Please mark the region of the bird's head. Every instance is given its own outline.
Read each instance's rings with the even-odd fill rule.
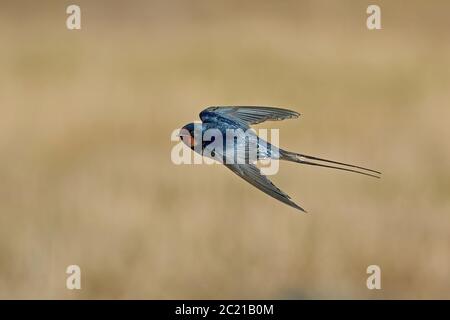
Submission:
[[[195,136],[195,131],[199,129],[197,125],[193,123],[189,123],[180,129],[180,131],[178,135],[185,145],[186,144],[189,148],[193,149],[197,142],[196,143]]]

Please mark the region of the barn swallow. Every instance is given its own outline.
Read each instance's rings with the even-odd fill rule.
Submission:
[[[298,118],[300,114],[294,111],[274,107],[246,106],[223,107],[216,106],[207,108],[199,114],[202,123],[189,123],[181,129],[179,135],[182,140],[189,148],[202,155],[211,142],[200,139],[206,131],[211,129],[218,130],[224,137],[229,130],[244,132],[235,138],[232,148],[240,148],[247,146],[245,154],[248,158],[248,139],[256,139],[252,148],[256,147],[257,160],[266,159],[284,160],[297,163],[334,169],[357,173],[376,178],[380,178],[381,172],[359,166],[288,151],[275,146],[257,136],[255,132],[249,129],[251,125],[257,124],[267,121],[273,121]],[[260,170],[253,161],[240,161],[227,162],[225,157],[227,144],[223,149],[212,153],[216,161],[219,157],[224,165],[240,177],[270,196],[300,211],[307,212],[293,201],[288,195],[273,184]],[[234,156],[236,150],[232,150]]]

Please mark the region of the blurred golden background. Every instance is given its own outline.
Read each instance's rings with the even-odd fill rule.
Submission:
[[[100,1],[1,1],[0,12],[0,298],[87,298],[159,299],[206,298],[345,298],[450,298],[450,125],[450,25],[448,1],[142,1],[122,2]],[[279,173],[271,180],[311,213],[305,215],[272,199],[220,166],[175,166],[170,160],[171,131],[199,118],[198,113],[208,105],[267,105],[291,108],[303,114],[300,119],[268,124],[280,129],[280,144],[286,149],[367,166],[384,172],[381,180],[319,168],[282,163]],[[369,31],[366,27],[366,8],[370,4],[380,5],[383,30]],[[66,6],[75,3],[81,7],[82,30],[66,30]],[[381,266],[383,290],[366,289],[366,267],[373,264]],[[79,264],[82,274],[82,290],[66,290],[67,265]]]

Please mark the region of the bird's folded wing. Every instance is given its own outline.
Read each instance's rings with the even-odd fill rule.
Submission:
[[[254,186],[267,194],[272,197],[288,205],[304,212],[306,212],[305,210],[292,201],[288,195],[274,185],[266,176],[262,175],[259,168],[252,164],[225,164],[226,167],[245,180]]]
[[[297,118],[300,114],[297,112],[285,109],[277,108],[273,107],[245,106],[225,107],[216,106],[212,107],[208,107],[200,113],[200,118],[203,122],[207,122],[212,119],[216,119],[220,117],[226,118],[237,121],[247,126],[270,120],[271,121]]]

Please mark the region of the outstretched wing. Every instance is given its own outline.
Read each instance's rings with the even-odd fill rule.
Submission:
[[[288,205],[304,212],[306,212],[305,210],[292,201],[288,195],[278,188],[265,176],[261,174],[259,168],[252,164],[225,164],[226,167],[245,180],[254,186],[267,194],[272,197]]]
[[[285,109],[270,107],[247,106],[225,107],[216,106],[214,107],[208,107],[200,113],[200,119],[204,122],[215,120],[220,117],[236,121],[247,127],[253,124],[257,124],[269,120],[273,121],[296,118],[301,114],[297,112]]]

